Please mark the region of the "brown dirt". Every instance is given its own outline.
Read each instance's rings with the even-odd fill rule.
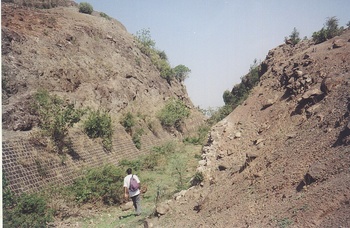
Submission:
[[[47,9],[30,8],[2,2],[2,80],[3,84],[2,99],[3,129],[10,131],[29,131],[37,125],[37,118],[31,111],[30,106],[33,94],[39,89],[45,89],[74,103],[76,107],[89,107],[93,109],[104,109],[112,113],[112,118],[118,120],[124,112],[141,113],[152,119],[169,97],[175,97],[183,100],[189,107],[193,108],[183,84],[174,79],[170,85],[166,80],[161,78],[159,72],[149,58],[140,51],[133,36],[129,34],[121,23],[114,19],[108,20],[102,17],[96,12],[91,15],[79,13],[76,6]]]
[[[294,47],[284,44],[270,51],[263,63],[264,69],[260,84],[253,90],[248,99],[225,119],[212,128],[209,144],[203,150],[203,160],[199,169],[205,173],[206,177],[204,184],[188,191],[184,197],[177,201],[169,203],[172,211],[158,219],[147,221],[157,227],[335,227],[350,227],[350,221],[350,92],[350,31],[346,30],[344,34],[316,46],[309,41],[303,41]],[[334,42],[344,43],[341,47],[334,48]]]

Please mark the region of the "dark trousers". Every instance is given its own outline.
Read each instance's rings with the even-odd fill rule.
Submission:
[[[133,205],[135,209],[136,214],[139,215],[141,214],[141,207],[140,198],[140,194],[137,195],[132,197],[131,198],[133,202]]]

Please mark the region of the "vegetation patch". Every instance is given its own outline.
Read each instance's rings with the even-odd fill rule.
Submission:
[[[181,82],[185,80],[188,76],[191,71],[189,68],[181,64],[173,68],[171,66],[168,60],[168,58],[165,52],[158,50],[155,46],[155,41],[151,38],[150,29],[142,29],[136,33],[135,37],[139,47],[140,51],[150,58],[155,67],[159,70],[160,76],[166,80],[170,84],[172,80],[176,79]]]
[[[46,198],[38,194],[23,194],[20,196],[16,196],[12,193],[8,187],[8,184],[4,175],[2,179],[3,181],[2,189],[3,195],[3,223],[4,227],[46,227],[47,223],[53,221],[53,211],[48,207]]]
[[[121,169],[112,164],[108,164],[101,167],[95,168],[90,169],[86,171],[82,177],[74,181],[73,185],[69,187],[70,192],[74,195],[76,202],[81,203],[91,203],[102,202],[107,205],[118,204],[122,203],[123,190],[123,186],[124,172],[121,171]]]
[[[81,2],[79,5],[79,12],[81,13],[88,14],[92,14],[93,10],[93,9],[92,5],[86,2]]]
[[[84,130],[89,137],[92,138],[102,138],[102,142],[103,146],[106,150],[111,151],[112,147],[112,137],[113,133],[111,116],[108,112],[104,111],[96,110],[98,111],[90,111],[89,115],[87,119],[84,123]]]
[[[72,103],[68,103],[64,101],[56,95],[51,95],[45,90],[39,90],[34,96],[33,108],[33,112],[39,116],[39,126],[43,131],[45,135],[50,137],[54,144],[54,150],[60,154],[65,153],[70,151],[72,149],[70,147],[71,143],[67,136],[68,136],[68,129],[72,127],[75,123],[79,122],[81,117],[86,111],[79,109],[75,109],[74,104]]]
[[[335,17],[329,17],[331,18],[327,18],[326,22],[323,28],[320,30],[316,32],[314,32],[312,36],[313,40],[316,44],[321,43],[336,36],[341,34],[344,28],[342,27],[339,28],[338,23],[338,19]]]
[[[190,113],[189,109],[181,100],[177,99],[170,99],[166,104],[164,108],[158,113],[158,117],[163,127],[167,129],[174,127],[179,131],[182,132],[182,124],[185,118],[189,117]]]

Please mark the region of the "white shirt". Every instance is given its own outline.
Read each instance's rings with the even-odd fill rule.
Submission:
[[[124,187],[126,187],[127,188],[129,192],[129,196],[132,197],[137,195],[140,194],[140,190],[139,189],[135,191],[130,191],[129,188],[130,184],[130,180],[132,176],[133,175],[133,178],[138,182],[136,183],[140,183],[140,181],[138,177],[136,176],[138,175],[132,174],[127,175],[124,179]]]

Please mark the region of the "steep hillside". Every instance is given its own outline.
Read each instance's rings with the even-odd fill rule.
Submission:
[[[190,189],[180,197],[166,203],[170,210],[159,219],[151,219],[145,222],[156,227],[350,227],[350,221],[350,71],[350,31],[346,30],[342,35],[317,45],[309,41],[303,41],[295,46],[284,44],[271,50],[262,64],[260,84],[252,91],[248,99],[225,119],[212,128],[208,143],[203,150],[203,160],[199,162],[198,170],[204,173],[206,178],[202,185]]]
[[[79,13],[76,4],[68,0],[46,1],[19,1],[14,2],[40,8],[33,8],[15,4],[2,2],[2,118],[3,172],[8,180],[10,189],[15,193],[34,192],[48,184],[70,184],[84,168],[100,166],[107,162],[117,164],[123,159],[130,159],[149,152],[151,148],[162,143],[197,132],[198,127],[204,123],[204,116],[193,105],[187,94],[184,84],[178,80],[167,80],[161,77],[160,72],[150,58],[141,52],[138,43],[122,24],[115,19],[102,17],[95,11],[91,15]],[[83,121],[87,119],[86,115],[71,128],[62,134],[60,140],[51,136],[44,137],[38,133],[40,119],[37,111],[33,110],[34,95],[40,90],[47,90],[51,97],[55,95],[68,104],[73,104],[75,109],[104,110],[111,118],[113,136],[110,140],[111,144],[107,152],[102,140],[89,138],[84,132]],[[188,108],[190,115],[181,124],[181,128],[176,127],[164,129],[157,115],[173,97]],[[126,113],[131,113],[134,119],[134,125],[140,133],[133,139],[132,130],[127,131],[121,123]],[[46,167],[47,171],[43,177],[40,167]],[[54,5],[47,6],[46,2]],[[67,119],[71,118],[61,115]],[[50,7],[59,5],[55,8]]]
[[[2,3],[2,47],[3,91],[2,95],[3,103],[3,129],[13,131],[27,131],[36,126],[36,116],[31,115],[29,111],[30,101],[34,92],[41,88],[75,103],[76,107],[90,107],[95,110],[102,108],[111,112],[116,120],[125,111],[139,112],[151,117],[161,108],[170,97],[176,97],[184,101],[188,107],[192,108],[193,106],[187,95],[186,89],[183,84],[175,80],[170,83],[160,77],[160,73],[148,57],[141,53],[132,35],[127,32],[124,26],[114,19],[108,20],[98,15],[90,15],[78,13],[78,7],[61,7],[43,10]]]

